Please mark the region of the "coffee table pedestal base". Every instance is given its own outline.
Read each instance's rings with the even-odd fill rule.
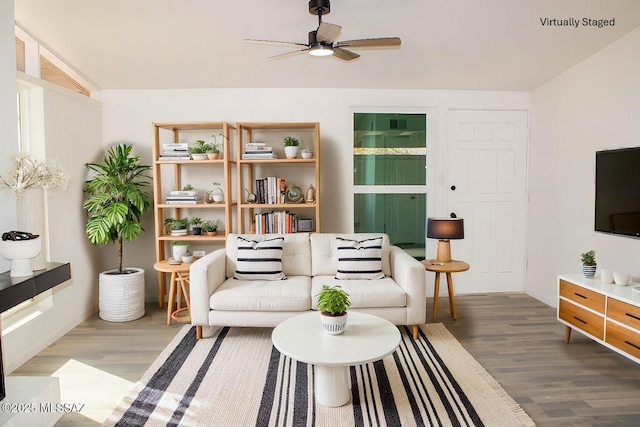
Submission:
[[[347,404],[350,400],[351,391],[349,385],[349,366],[324,366],[316,365],[316,381],[315,388],[316,400],[319,404],[330,407],[338,407]]]

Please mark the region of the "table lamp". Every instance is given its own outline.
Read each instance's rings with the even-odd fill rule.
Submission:
[[[464,226],[462,218],[428,218],[427,231],[427,237],[432,238],[439,239],[437,249],[437,261],[442,262],[451,262],[450,239],[464,239]]]

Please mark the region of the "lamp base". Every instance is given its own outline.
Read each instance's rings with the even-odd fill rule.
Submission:
[[[440,240],[438,241],[437,252],[437,260],[441,262],[450,262],[451,260],[450,240]]]

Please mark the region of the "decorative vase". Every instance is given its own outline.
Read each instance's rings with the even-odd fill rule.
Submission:
[[[295,159],[297,156],[299,148],[299,146],[285,146],[284,148],[285,154],[288,159]]]
[[[334,316],[320,312],[321,321],[322,325],[325,332],[330,335],[337,335],[341,334],[345,331],[346,327],[347,320],[348,314],[347,312],[339,316]]]
[[[99,274],[99,315],[101,319],[113,322],[124,322],[138,319],[144,316],[145,312],[144,298],[145,282],[144,270],[139,268],[125,268],[124,271],[131,271],[131,273],[125,274],[114,274],[119,270],[110,270]]]
[[[0,240],[0,255],[11,261],[10,277],[23,277],[33,275],[33,271],[31,259],[39,254],[42,248],[42,237],[37,237],[36,239],[24,240],[5,240]]]
[[[219,152],[217,153],[207,153],[207,156],[209,160],[215,160],[219,158],[220,154]]]
[[[582,268],[584,277],[589,278],[593,278],[595,274],[597,269],[597,265],[584,265],[583,263]]]
[[[45,212],[46,208],[45,203],[45,190],[41,188],[33,188],[25,191],[21,199],[18,200],[18,208],[17,229],[38,235],[42,238],[41,243],[41,247],[48,247],[45,230]],[[31,270],[41,270],[46,268],[46,250],[41,250],[30,260]]]
[[[193,256],[191,255],[188,256],[182,255],[181,259],[183,263],[191,263],[193,260]]]

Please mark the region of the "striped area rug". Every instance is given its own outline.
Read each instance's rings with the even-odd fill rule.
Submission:
[[[520,407],[440,323],[421,326],[420,340],[413,340],[407,327],[401,327],[402,339],[398,350],[380,361],[350,368],[352,394],[350,403],[340,408],[330,408],[314,403],[314,368],[281,355],[271,344],[271,328],[205,328],[205,340],[195,340],[195,328],[185,326],[103,424],[110,426],[293,426],[535,426],[533,422]]]

